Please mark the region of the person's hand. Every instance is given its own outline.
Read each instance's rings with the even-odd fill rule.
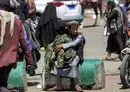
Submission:
[[[62,45],[56,45],[55,52],[58,53],[59,53],[62,48]]]

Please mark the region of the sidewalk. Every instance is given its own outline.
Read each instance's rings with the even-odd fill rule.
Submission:
[[[35,91],[39,92],[43,92],[41,87],[42,81],[41,76],[43,63],[44,61],[43,62],[44,58],[43,60],[44,56],[44,51],[41,51],[41,58],[39,62],[38,61],[38,66],[39,66],[37,70],[36,71],[36,76],[31,76],[33,77],[28,76],[28,91],[25,92],[37,92]],[[104,63],[105,73],[107,77],[108,75],[108,77],[112,75],[119,75],[119,71],[118,68],[121,63],[120,61],[114,61],[116,62],[110,61],[103,61]],[[96,91],[96,90],[94,92],[97,91],[95,92],[106,92],[103,90],[99,91],[101,90]],[[33,90],[33,91],[30,90],[34,89]],[[93,92],[92,90],[90,91]]]
[[[121,61],[114,62],[112,61],[104,61],[105,73],[107,75],[119,75],[120,73],[120,71],[118,69],[119,65],[120,67]]]
[[[107,40],[106,42],[107,37],[103,35],[103,26],[91,27],[87,27],[92,24],[93,24],[93,21],[88,20],[84,19],[86,20],[84,22],[85,26],[82,30],[84,37],[85,35],[86,42],[87,40],[84,50],[85,59],[86,57],[89,58],[94,58],[99,59],[103,58],[100,56],[103,56],[104,58],[106,51],[105,52],[106,44]],[[40,87],[39,89],[37,86],[37,85],[42,84],[41,81],[42,83],[41,76],[42,70],[44,59],[44,51],[41,51],[41,56],[42,54],[40,61],[38,63],[38,69],[36,71],[36,76],[30,77],[28,75],[28,91],[26,92],[43,92]],[[103,61],[104,63],[105,72],[106,76],[113,75],[118,75],[119,78],[119,73],[120,73],[118,69],[119,65],[120,67],[121,61]],[[90,90],[92,91],[87,90],[86,92],[96,92],[94,91],[99,92],[130,92],[130,91],[117,91],[113,90],[116,88],[118,90],[120,89],[118,88],[121,86],[116,84],[119,82],[119,79],[117,80],[112,79],[114,80],[107,80],[106,83],[106,88],[101,90]],[[116,87],[116,86],[120,86],[118,87]],[[111,84],[112,82],[113,84]],[[116,85],[114,86],[112,85]],[[115,81],[117,82],[114,82]]]

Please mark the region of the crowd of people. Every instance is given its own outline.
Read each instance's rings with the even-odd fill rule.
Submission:
[[[76,51],[76,53],[72,55],[71,54],[71,58],[64,59],[65,62],[62,62],[62,67],[58,68],[56,62],[59,62],[55,59],[53,59],[55,63],[51,64],[52,65],[50,69],[52,74],[56,75],[56,86],[52,88],[48,89],[49,90],[63,90],[62,86],[60,82],[60,77],[68,77],[72,78],[74,89],[74,90],[79,91],[83,91],[81,87],[78,85],[77,80],[77,71],[78,67],[77,67],[80,62],[83,61],[83,49],[85,42],[85,40],[82,34],[83,33],[78,32],[79,23],[76,21],[72,21],[67,23],[63,23],[59,21],[56,15],[56,7],[50,4],[48,4],[43,13],[40,17],[36,17],[36,7],[34,1],[35,0],[0,0],[0,52],[0,92],[10,92],[10,89],[8,89],[8,83],[7,83],[9,75],[12,69],[18,67],[16,64],[19,61],[25,61],[26,68],[26,72],[31,76],[35,76],[35,69],[38,67],[37,64],[41,56],[39,49],[44,46],[46,52],[48,51],[47,49],[49,44],[50,44],[54,41],[57,36],[66,34],[66,35],[70,40],[69,42],[63,41],[63,42],[59,44],[55,44],[54,50],[56,58],[60,52],[61,51],[65,51],[62,53],[66,53],[66,51],[70,48],[74,49],[71,51]],[[58,59],[62,60],[62,55],[63,54],[59,55]],[[63,37],[64,40],[67,37]]]
[[[36,8],[33,0],[26,0],[28,1],[22,0],[0,0],[0,39],[0,92],[11,92],[7,89],[8,83],[7,83],[9,75],[12,69],[18,67],[16,63],[18,62],[16,61],[25,61],[26,68],[26,72],[31,76],[35,75],[35,70],[37,67],[37,62],[38,62],[40,58],[40,54],[38,48],[41,46],[34,47],[34,42],[37,46],[38,44],[35,40],[37,39],[31,38],[34,30],[31,30],[29,35],[29,33],[24,25],[26,20],[28,19],[35,20],[36,16],[35,17],[36,9]],[[36,58],[37,57],[39,58]]]
[[[0,92],[10,92],[8,88],[7,87],[7,83],[10,71],[16,66],[17,61],[25,61],[26,68],[26,72],[31,76],[35,76],[35,69],[38,67],[37,64],[41,56],[39,49],[42,47],[46,48],[45,49],[45,59],[47,67],[49,67],[49,71],[48,72],[54,75],[55,75],[56,81],[56,86],[53,87],[48,89],[50,91],[56,91],[56,90],[60,91],[64,89],[62,86],[60,78],[63,77],[69,77],[73,82],[72,87],[73,85],[73,90],[80,92],[84,91],[83,90],[78,84],[77,80],[78,80],[77,74],[78,70],[78,65],[84,60],[83,55],[84,57],[83,52],[85,43],[85,39],[81,32],[80,33],[78,29],[80,24],[76,21],[71,21],[67,23],[63,23],[59,21],[56,15],[56,7],[50,4],[47,5],[42,15],[39,17],[36,16],[36,7],[34,1],[35,0],[0,0]],[[119,5],[114,2],[114,0],[108,0],[107,3],[108,7],[107,8],[107,33],[108,31],[110,33],[108,37],[106,50],[107,52],[106,60],[112,60],[111,55],[113,53],[119,54],[119,58],[121,58],[120,56],[121,50],[125,48],[127,40],[130,36],[128,31],[130,23],[130,5],[129,7],[130,2],[129,0],[125,0],[125,3]],[[68,53],[71,47],[71,51],[77,52],[72,55],[69,56],[72,58],[66,58],[69,57],[66,53]],[[57,37],[61,37],[60,41],[54,43],[55,42]],[[53,54],[55,54],[53,58],[48,58],[53,56]],[[50,49],[49,46],[53,46]],[[65,36],[64,38],[64,34],[66,34]],[[52,44],[53,43],[53,45],[49,45]],[[63,43],[58,43],[61,42]]]

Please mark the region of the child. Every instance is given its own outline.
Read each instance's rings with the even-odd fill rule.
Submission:
[[[77,66],[79,62],[83,60],[83,47],[85,43],[85,40],[83,34],[82,36],[82,32],[81,34],[78,29],[79,25],[80,24],[76,21],[70,21],[72,22],[68,22],[68,34],[67,34],[72,40],[71,42],[59,44],[60,45],[56,45],[55,50],[56,53],[60,52],[62,49],[66,50],[70,48],[75,49],[76,49],[76,53],[77,52],[75,56],[72,58],[71,62],[67,61],[64,61],[69,63],[67,65],[71,67],[66,68],[62,67],[64,68],[57,68],[55,64],[51,69],[51,73],[55,75],[56,77],[56,86],[53,87],[47,90],[51,91],[55,91],[60,90],[60,91],[64,89],[63,88],[60,80],[61,77],[67,77],[71,79],[72,79],[73,83],[73,85],[71,86],[73,86],[75,91],[81,92],[83,91],[81,87],[78,85],[77,78],[78,67]]]

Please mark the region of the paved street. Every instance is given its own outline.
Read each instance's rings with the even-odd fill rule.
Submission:
[[[85,58],[96,58],[100,59],[104,58],[106,54],[105,50],[106,46],[106,43],[107,37],[103,35],[103,26],[101,26],[91,27],[91,25],[95,22],[91,19],[85,18],[83,23],[84,27],[85,28],[79,30],[82,31],[84,36],[85,36],[86,40],[86,46],[85,44],[84,54]],[[98,90],[85,90],[85,92],[130,92],[130,89],[122,89],[122,84],[120,82],[119,72],[117,68],[118,68],[121,63],[119,60],[115,60],[113,61],[103,61],[105,66],[106,80],[106,85],[104,89]],[[28,75],[28,91],[26,92],[43,92],[41,88],[37,88],[37,85],[40,84],[41,84],[41,77],[40,75],[42,71],[43,59],[44,51],[41,51],[42,55],[42,57],[38,64],[39,66],[36,72],[37,74],[36,76],[30,77]],[[116,55],[113,55],[113,57],[116,57]]]

